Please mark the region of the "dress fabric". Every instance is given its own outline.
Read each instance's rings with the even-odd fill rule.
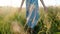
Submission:
[[[39,18],[39,9],[38,4],[38,0],[26,0],[26,15],[27,23],[28,27],[33,28],[36,26]]]

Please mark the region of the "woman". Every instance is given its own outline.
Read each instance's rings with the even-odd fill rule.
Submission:
[[[38,4],[38,0],[26,0],[26,14],[27,24],[25,25],[28,25],[28,28],[33,29],[34,29],[34,28],[37,24],[39,17],[39,9]],[[44,8],[46,9],[45,5],[44,4],[43,0],[40,0]],[[22,1],[20,9],[20,11],[24,2],[24,0],[22,0]]]

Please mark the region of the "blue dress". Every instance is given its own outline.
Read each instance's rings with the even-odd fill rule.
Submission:
[[[39,9],[38,4],[38,0],[26,0],[26,13],[27,23],[28,27],[33,28],[36,26],[39,18]]]

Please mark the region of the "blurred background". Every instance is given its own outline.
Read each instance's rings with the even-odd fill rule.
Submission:
[[[19,6],[20,8],[21,2],[23,0],[0,0],[0,34],[27,34],[24,30],[24,25],[26,22],[26,8],[25,10],[26,6],[25,7],[26,2],[25,4],[26,1],[25,1],[21,12],[19,14],[18,12]],[[47,13],[45,12],[43,7],[40,1],[41,0],[38,0],[39,6],[40,17],[37,25],[34,29],[36,33],[32,33],[35,34],[46,34],[44,33],[49,34],[60,34],[60,0],[44,0],[44,2],[48,9],[48,12]]]

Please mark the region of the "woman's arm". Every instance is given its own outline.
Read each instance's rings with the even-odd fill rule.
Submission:
[[[18,11],[20,12],[22,8],[23,4],[25,0],[22,0],[22,2]]]
[[[40,0],[44,8],[45,7],[46,7],[43,1],[44,0]]]
[[[47,8],[44,3],[43,0],[40,0],[43,6],[45,11],[47,11]]]
[[[25,0],[22,0],[21,7],[22,7]]]

